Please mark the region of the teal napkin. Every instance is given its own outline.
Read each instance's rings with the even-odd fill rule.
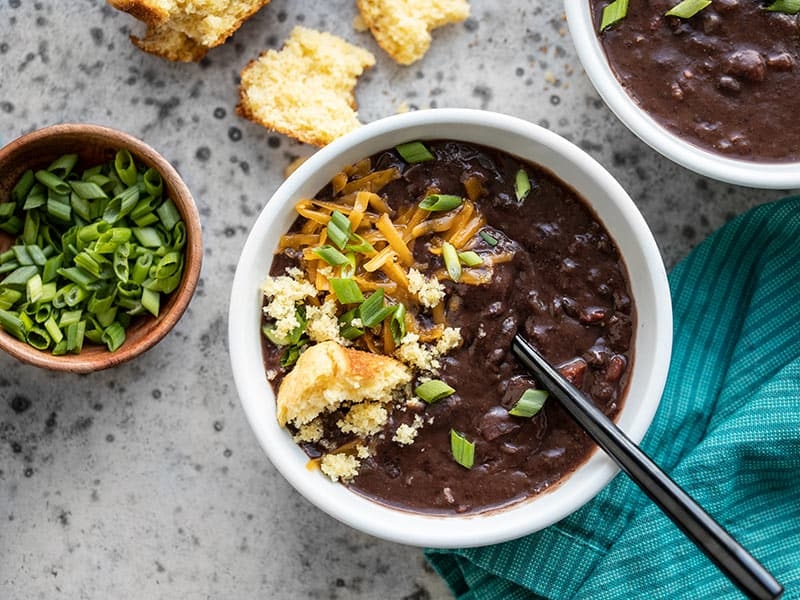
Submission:
[[[800,196],[760,206],[733,220],[695,249],[670,275],[675,321],[673,358],[662,402],[641,447],[764,565],[786,588],[785,598],[800,597]],[[618,475],[595,499],[569,517],[544,530],[512,542],[472,549],[426,550],[426,557],[459,599],[477,600],[547,598],[591,599],[614,598],[741,598],[741,594],[623,473]]]

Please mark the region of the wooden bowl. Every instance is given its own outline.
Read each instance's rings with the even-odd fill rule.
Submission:
[[[118,150],[127,149],[139,163],[155,169],[160,173],[164,184],[164,196],[172,199],[186,226],[187,236],[183,277],[177,289],[162,300],[159,316],[136,316],[126,330],[126,341],[115,351],[110,353],[104,345],[85,343],[80,353],[55,356],[49,351],[41,351],[17,339],[0,328],[0,348],[24,363],[52,370],[80,373],[87,373],[113,367],[131,359],[152,347],[165,336],[178,321],[188,306],[198,283],[202,259],[202,236],[199,215],[190,191],[170,163],[151,147],[131,135],[106,127],[87,124],[57,124],[22,136],[0,149],[0,202],[8,201],[13,187],[26,170],[45,167],[63,154],[74,153],[79,155],[78,170],[111,161]],[[0,232],[0,251],[6,251],[15,241],[13,236]]]

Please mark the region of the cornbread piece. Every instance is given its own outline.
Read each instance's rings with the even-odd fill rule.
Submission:
[[[130,14],[147,25],[146,35],[142,38],[131,36],[133,43],[141,49],[173,61],[191,62],[200,60],[211,49],[221,44],[240,27],[242,23],[271,0],[108,0],[109,4],[115,8]]]
[[[389,54],[399,64],[408,65],[422,58],[430,46],[432,30],[447,24],[463,21],[470,15],[469,3],[465,0],[357,0],[357,4],[362,17],[379,46]]]
[[[356,111],[357,107],[353,90],[360,75],[375,63],[375,57],[370,52],[331,34],[297,26],[280,51],[268,50],[247,65],[241,73],[240,100],[236,109],[238,114],[268,128],[285,134],[312,145],[323,146],[338,137],[360,126]]]
[[[333,341],[327,341],[311,346],[302,353],[292,371],[286,375],[278,390],[277,399],[277,417],[280,424],[284,425],[290,422],[299,427],[310,422],[319,415],[334,410],[345,402],[354,404],[368,400],[388,402],[394,390],[410,382],[411,372],[406,366],[390,357],[347,348]]]

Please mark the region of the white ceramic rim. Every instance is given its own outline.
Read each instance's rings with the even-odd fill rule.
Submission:
[[[749,187],[771,189],[791,189],[800,187],[800,167],[798,163],[778,163],[743,161],[710,152],[681,139],[663,127],[651,117],[632,99],[619,82],[609,65],[593,23],[589,0],[565,0],[565,8],[569,30],[583,68],[597,91],[612,112],[639,138],[658,152],[680,165],[697,173],[728,183]]]
[[[598,450],[580,469],[581,477],[570,476],[554,490],[508,508],[477,516],[430,516],[393,509],[364,498],[306,468],[308,458],[276,421],[274,397],[267,381],[262,361],[259,320],[261,301],[258,284],[263,281],[279,237],[295,219],[292,208],[296,199],[313,196],[343,167],[383,149],[414,139],[458,139],[498,147],[537,162],[571,184],[582,196],[608,198],[603,222],[612,231],[625,231],[625,246],[617,239],[630,271],[649,274],[632,282],[636,302],[653,307],[653,314],[639,320],[636,332],[637,355],[640,359],[629,386],[629,399],[636,393],[638,411],[623,410],[618,423],[635,443],[641,440],[658,406],[668,370],[672,338],[672,317],[669,290],[661,256],[648,226],[629,196],[603,167],[582,150],[556,134],[528,122],[501,114],[469,109],[431,109],[388,117],[364,126],[317,151],[280,186],[257,219],[245,243],[233,282],[229,316],[229,347],[235,382],[245,413],[258,440],[274,466],[297,491],[323,511],[354,528],[383,539],[408,545],[451,548],[485,545],[514,539],[548,526],[572,513],[596,495],[619,471],[613,462]]]

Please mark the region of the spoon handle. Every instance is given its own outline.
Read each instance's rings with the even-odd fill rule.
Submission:
[[[770,600],[778,598],[783,594],[783,587],[770,573],[691,497],[664,472],[601,411],[578,390],[545,361],[527,340],[517,334],[512,342],[512,351],[517,357],[561,403],[571,416],[617,464],[736,586],[750,598]]]

